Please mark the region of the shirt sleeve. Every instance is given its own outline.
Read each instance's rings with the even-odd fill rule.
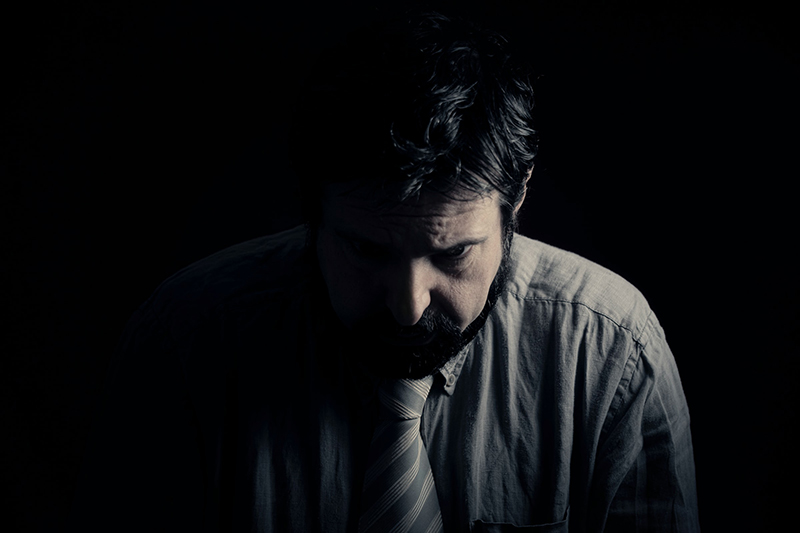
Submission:
[[[196,421],[180,363],[175,355],[171,338],[146,304],[130,319],[111,364],[105,389],[100,401],[87,447],[68,526],[68,531],[201,531],[204,482],[201,467],[201,450]]]
[[[593,520],[597,530],[628,532],[652,531],[691,532],[699,531],[694,459],[691,437],[689,412],[674,357],[667,344],[664,332],[652,314],[647,325],[628,362],[601,435],[593,484]]]

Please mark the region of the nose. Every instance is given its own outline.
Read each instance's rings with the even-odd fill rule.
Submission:
[[[387,304],[397,322],[402,326],[412,326],[418,322],[431,302],[431,291],[433,279],[432,272],[420,261],[412,261],[394,270],[389,274],[387,300]]]

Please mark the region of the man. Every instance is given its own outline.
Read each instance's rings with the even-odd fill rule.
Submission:
[[[229,248],[186,268],[162,284],[131,320],[112,370],[107,406],[90,452],[90,464],[75,506],[75,521],[82,530],[413,531],[501,531],[532,527],[545,531],[696,531],[698,527],[689,415],[675,363],[656,318],[639,292],[619,277],[587,260],[513,233],[533,166],[536,134],[531,123],[532,92],[525,71],[514,65],[500,36],[433,14],[377,25],[358,33],[323,60],[302,91],[293,134],[295,164],[310,224]]]

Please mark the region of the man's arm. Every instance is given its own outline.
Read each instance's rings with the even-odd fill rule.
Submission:
[[[694,461],[688,408],[675,361],[656,317],[652,314],[639,348],[629,361],[630,369],[620,385],[604,428],[598,452],[590,502],[592,530],[600,530],[605,522],[605,531],[651,531],[694,532],[699,530]]]

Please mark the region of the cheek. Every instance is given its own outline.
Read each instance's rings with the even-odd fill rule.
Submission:
[[[338,317],[346,327],[351,327],[367,314],[373,299],[370,284],[366,283],[363,274],[353,267],[341,249],[330,240],[320,236],[317,248],[320,268],[327,287],[332,306]]]
[[[462,330],[475,320],[483,309],[492,283],[499,267],[501,254],[492,254],[483,261],[472,268],[469,273],[462,278],[451,283],[446,298],[450,303],[450,315],[457,320]]]

